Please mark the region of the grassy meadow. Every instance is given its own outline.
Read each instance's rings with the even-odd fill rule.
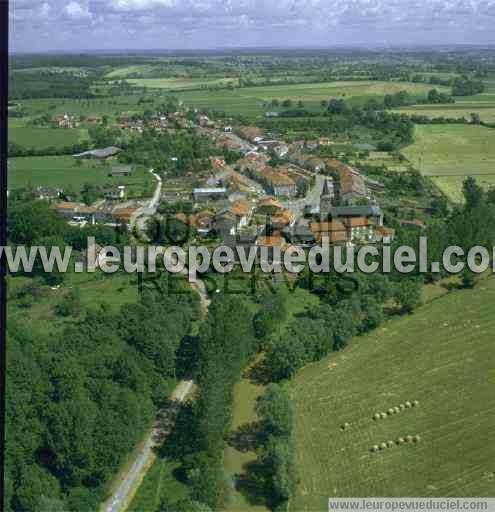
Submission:
[[[49,128],[26,127],[13,125],[9,126],[9,140],[25,148],[29,148],[42,149],[50,147],[60,148],[66,146],[71,146],[89,138],[87,130],[83,129],[71,129]]]
[[[127,113],[137,113],[142,112],[142,106],[137,104],[141,97],[138,95],[124,95],[120,96],[86,99],[40,99],[26,100],[21,102],[26,112],[26,116],[39,116],[47,113],[52,116],[66,113],[78,116],[82,115],[87,116],[93,115],[98,116],[108,115],[112,120],[117,116]]]
[[[457,201],[461,198],[462,182],[468,176],[474,176],[482,186],[488,187],[495,183],[495,130],[481,126],[465,125],[417,125],[415,131],[415,142],[406,148],[402,152],[411,163],[425,175],[429,176],[451,200]]]
[[[82,164],[78,166],[75,159],[70,156],[49,156],[45,157],[20,157],[8,159],[8,171],[9,189],[15,189],[25,187],[29,185],[36,186],[48,186],[64,188],[71,187],[77,192],[82,188],[85,183],[91,183],[97,185],[125,185],[129,187],[128,192],[139,195],[145,191],[151,196],[154,184],[154,180],[150,173],[141,168],[135,169],[130,177],[111,177],[107,175],[109,169],[91,161],[81,160]]]
[[[290,511],[326,511],[329,496],[492,496],[495,483],[495,432],[492,427],[495,421],[495,349],[493,343],[495,324],[495,279],[491,277],[481,282],[475,290],[453,292],[422,307],[415,314],[391,320],[375,331],[353,340],[348,348],[320,362],[306,367],[288,384],[297,412],[295,439],[297,444],[297,464],[300,480],[295,498],[291,503]],[[416,399],[420,404],[376,421],[372,419],[374,414]],[[407,435],[419,435],[422,441],[397,445],[396,440]],[[369,449],[389,440],[395,441],[393,446],[374,453]],[[351,426],[345,431],[340,427],[347,421]]]
[[[185,89],[200,88],[218,85],[225,85],[231,83],[234,85],[238,85],[238,79],[236,78],[223,77],[219,78],[214,77],[206,78],[194,78],[179,77],[175,78],[139,78],[135,79],[131,78],[127,79],[127,82],[135,86],[148,88],[169,90],[170,91]]]
[[[231,485],[227,495],[226,511],[231,512],[268,512],[265,497],[252,478],[250,467],[258,459],[255,449],[248,449],[240,450],[238,446],[230,442],[224,452],[224,466]],[[264,393],[265,385],[255,378],[255,368],[262,366],[262,355],[251,366],[245,370],[243,377],[234,389],[234,404],[231,434],[240,433],[257,421],[257,416],[255,411],[256,399]],[[272,336],[280,336],[284,335],[288,323],[294,319],[295,315],[318,303],[316,296],[301,288],[296,288],[294,293],[286,292],[286,302],[288,315],[286,320]]]

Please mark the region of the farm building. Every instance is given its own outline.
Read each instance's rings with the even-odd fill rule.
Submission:
[[[222,199],[226,197],[227,193],[227,189],[223,187],[219,187],[215,188],[198,188],[194,189],[193,194],[195,201],[205,201]]]
[[[86,151],[85,152],[74,155],[73,154],[74,158],[88,159],[103,160],[116,156],[121,150],[121,149],[114,146],[111,146],[106,148]]]

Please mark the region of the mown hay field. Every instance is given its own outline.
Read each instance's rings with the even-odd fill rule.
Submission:
[[[424,306],[412,315],[391,320],[372,333],[353,339],[349,347],[323,361],[306,367],[288,385],[297,410],[295,438],[297,446],[297,464],[300,480],[295,498],[291,502],[290,511],[325,511],[330,496],[492,496],[495,488],[495,337],[495,278],[491,277],[480,283],[475,290],[453,292]],[[387,410],[418,399],[419,405],[388,415]],[[386,419],[372,420],[375,412],[386,412]],[[407,442],[408,435],[421,437],[419,442]],[[393,440],[393,446],[380,449],[381,444]],[[349,428],[342,430],[343,423],[349,423]],[[371,451],[376,444],[379,448],[377,452]],[[407,440],[397,445],[400,437]]]
[[[415,140],[413,144],[405,148],[402,152],[415,168],[419,170],[425,175],[429,175],[452,201],[459,201],[462,197],[462,183],[467,176],[474,176],[480,184],[486,187],[491,185],[495,180],[495,130],[482,126],[442,124],[440,125],[417,125],[415,129]]]

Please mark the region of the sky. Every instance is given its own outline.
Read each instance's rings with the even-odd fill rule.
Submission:
[[[323,47],[350,46],[371,47],[376,46],[472,44],[495,44],[495,0],[11,0],[10,27],[11,51],[22,52],[103,50],[137,50],[212,49],[250,47]]]

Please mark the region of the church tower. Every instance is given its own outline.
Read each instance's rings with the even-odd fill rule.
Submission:
[[[333,180],[330,178],[325,179],[325,180],[320,198],[320,215],[323,219],[323,217],[328,217],[329,214],[333,205],[334,195],[334,191]]]

